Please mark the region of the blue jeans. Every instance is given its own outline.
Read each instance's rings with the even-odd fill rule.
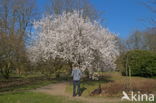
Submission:
[[[76,96],[78,94],[80,97],[80,80],[75,81],[74,79],[73,84],[73,96]],[[77,91],[76,92],[76,90],[77,90]]]

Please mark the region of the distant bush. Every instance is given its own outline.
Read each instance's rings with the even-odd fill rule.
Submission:
[[[131,50],[133,51],[129,51],[125,54],[121,55],[117,61],[118,69],[121,71],[122,75],[129,75],[129,74],[133,76],[151,77],[156,75],[156,53],[148,51],[142,50]],[[127,70],[126,68],[127,66]]]

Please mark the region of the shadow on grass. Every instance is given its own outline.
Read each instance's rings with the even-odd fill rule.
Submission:
[[[80,97],[83,93],[87,88],[83,87],[81,88],[80,89]]]

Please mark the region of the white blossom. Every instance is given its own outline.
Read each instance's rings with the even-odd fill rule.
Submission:
[[[74,63],[78,63],[79,60],[80,62],[81,67],[84,71],[87,68],[92,71],[94,69],[98,69],[103,70],[112,69],[116,68],[115,62],[116,58],[119,54],[117,43],[116,35],[113,34],[106,29],[99,25],[100,24],[96,21],[92,22],[87,18],[84,19],[81,12],[75,11],[74,12],[64,13],[61,15],[50,16],[46,16],[40,20],[34,22],[35,33],[39,36],[38,37],[34,42],[33,45],[29,49],[29,56],[31,59],[31,61],[35,62],[39,61],[39,59],[47,60],[50,58],[56,59],[54,58],[58,57],[67,60]],[[95,56],[97,52],[99,57],[100,55],[100,60],[99,64],[103,66],[99,66],[101,67],[96,68],[92,65],[94,61],[98,61],[95,57]]]

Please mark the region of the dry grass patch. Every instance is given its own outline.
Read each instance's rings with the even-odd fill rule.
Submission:
[[[131,77],[121,76],[121,74],[117,72],[107,72],[109,73],[104,73],[102,74],[103,78],[105,78],[111,80],[111,82],[105,83],[101,83],[101,93],[95,93],[96,90],[98,90],[98,86],[97,89],[91,90],[93,91],[89,94],[91,95],[95,95],[110,96],[114,96],[114,97],[123,95],[122,92],[123,91],[127,92],[128,93],[132,91],[137,93],[138,92],[150,94],[150,93],[155,94],[156,94],[156,79],[145,78],[139,77]]]
[[[130,92],[131,91],[136,92],[140,91],[142,93],[152,93],[156,94],[156,80],[154,79],[141,78],[137,77],[127,78],[129,77],[122,77],[122,79],[118,80],[115,81],[110,83],[104,84],[102,86],[102,95],[111,96],[118,96],[122,95],[122,91]]]

